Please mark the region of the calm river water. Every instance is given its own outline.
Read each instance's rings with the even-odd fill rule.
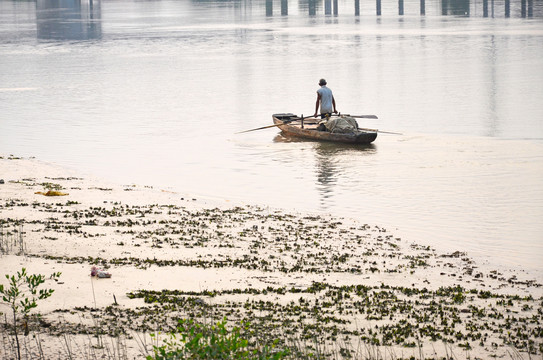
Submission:
[[[484,17],[482,2],[444,8],[441,1],[426,1],[426,16],[420,16],[419,1],[405,1],[405,16],[398,16],[397,1],[383,0],[382,16],[375,16],[375,0],[360,3],[360,16],[355,16],[354,0],[339,0],[336,16],[327,1],[290,0],[287,7],[280,1],[199,1],[179,0],[149,1],[22,1],[0,0],[0,155],[33,156],[122,183],[140,183],[190,194],[303,211],[325,212],[383,226],[410,241],[430,244],[441,250],[462,250],[492,263],[543,270],[543,2],[535,0],[532,17],[521,18],[520,0],[511,2],[510,18],[504,17],[504,1],[490,2],[489,17]],[[381,134],[370,148],[284,139],[275,128],[241,134],[235,132],[271,124],[271,113],[286,112],[313,114],[318,79],[326,78],[342,113],[379,115],[379,120],[361,120],[359,126],[404,133],[400,135]]]

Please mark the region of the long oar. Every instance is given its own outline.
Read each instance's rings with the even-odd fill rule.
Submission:
[[[362,128],[358,128],[358,130],[368,131],[381,133],[392,134],[399,135],[403,135],[402,133],[392,132],[385,131],[381,131],[377,129]]]
[[[297,118],[290,120],[286,120],[282,123],[281,124],[277,124],[266,126],[261,127],[247,130],[234,133],[237,134],[244,133],[258,130],[275,127],[287,124],[294,121],[300,120],[302,118]]]
[[[373,119],[377,119],[379,118],[375,115],[354,115],[338,113],[339,114],[331,114],[331,116],[347,116],[355,118],[362,118]],[[313,118],[312,116],[311,118]]]
[[[275,124],[273,125],[272,125],[256,128],[243,131],[238,132],[234,133],[236,134],[244,133],[249,132],[264,129],[274,127],[276,127],[284,124]]]
[[[355,118],[364,118],[377,119],[379,118],[375,115],[358,115],[340,114],[332,114],[332,116],[347,116]],[[383,131],[381,131],[377,129],[359,128],[358,129],[358,130],[369,131],[381,133],[392,134],[399,135],[403,135],[402,133]],[[308,119],[316,119],[314,118],[305,118]]]
[[[237,134],[244,133],[254,131],[280,126],[294,121],[311,119],[312,120],[314,119],[319,120],[318,118],[312,117],[301,117],[299,118],[294,118],[290,120],[286,120],[281,124],[275,124],[261,127],[247,130],[238,132],[235,133]],[[375,115],[358,115],[338,114],[334,114],[331,116],[348,116],[356,118],[364,118],[377,119],[379,118]],[[369,131],[375,131],[377,132],[379,130],[367,129]],[[379,131],[385,133],[387,132]],[[391,133],[394,134],[398,134],[396,133]]]
[[[373,119],[377,119],[379,118],[375,115],[358,115],[340,114],[332,114],[332,116],[347,116],[355,118],[364,118]]]
[[[373,119],[377,119],[379,118],[375,115],[359,115],[339,114],[332,114],[331,116],[337,117],[346,116],[354,118],[360,118]],[[308,116],[310,117],[304,117],[304,121],[307,120],[316,120],[320,121],[325,120],[318,117]],[[300,118],[296,119],[299,120]]]

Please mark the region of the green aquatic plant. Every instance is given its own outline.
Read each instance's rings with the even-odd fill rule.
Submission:
[[[37,307],[37,301],[45,299],[49,297],[53,294],[54,290],[50,289],[39,289],[37,288],[45,282],[45,275],[27,274],[25,267],[15,275],[10,276],[6,274],[5,276],[8,281],[8,286],[0,285],[0,293],[2,302],[9,306],[12,312],[13,330],[16,343],[17,359],[21,360],[20,346],[17,329],[21,315],[26,336],[29,332],[28,325],[28,320],[31,310]],[[56,279],[62,274],[58,272],[50,275],[50,279]]]
[[[272,360],[285,358],[290,352],[287,350],[280,350],[275,348],[277,341],[270,346],[259,347],[256,343],[250,342],[248,338],[251,337],[250,324],[244,322],[241,327],[235,326],[231,329],[227,329],[227,323],[226,318],[214,325],[210,326],[204,324],[200,324],[191,319],[180,319],[176,330],[168,334],[168,336],[164,341],[164,346],[153,346],[154,356],[148,355],[146,360],[187,359],[211,359],[215,360],[226,359],[260,359],[264,360],[268,359]]]

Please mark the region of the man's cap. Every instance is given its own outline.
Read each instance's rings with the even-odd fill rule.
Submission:
[[[319,80],[319,85],[323,86],[321,85],[325,85],[327,84],[326,80],[322,78],[322,79]]]

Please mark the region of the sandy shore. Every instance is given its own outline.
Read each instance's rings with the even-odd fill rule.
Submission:
[[[44,352],[63,357],[89,346],[115,352],[115,343],[125,358],[140,358],[152,344],[146,340],[149,333],[174,327],[177,318],[220,320],[225,316],[232,325],[247,319],[257,326],[263,338],[282,337],[311,340],[329,349],[350,344],[361,353],[377,351],[382,358],[441,357],[454,354],[454,358],[541,357],[543,345],[542,335],[543,297],[542,280],[529,273],[478,264],[460,249],[451,253],[438,253],[435,249],[398,238],[378,224],[364,224],[331,215],[295,213],[220,200],[195,199],[187,195],[140,185],[109,184],[103,180],[83,177],[60,167],[33,159],[20,159],[4,155],[0,159],[0,234],[0,275],[14,273],[24,267],[31,273],[48,275],[54,272],[63,273],[57,281],[47,280],[44,286],[55,290],[53,296],[41,302],[34,312],[42,314],[43,320],[32,325],[32,333],[40,335],[28,341],[29,353],[38,342]],[[112,274],[111,278],[90,277],[93,264]],[[5,330],[0,358],[11,356]],[[60,192],[63,196],[44,196],[50,190]],[[1,304],[0,311],[9,315],[9,308]]]

